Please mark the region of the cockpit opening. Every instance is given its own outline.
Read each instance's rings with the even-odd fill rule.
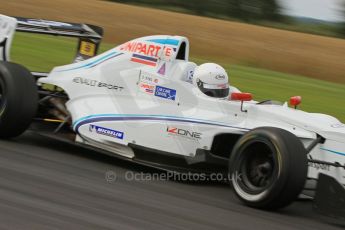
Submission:
[[[178,60],[186,60],[186,42],[182,42],[179,48],[176,58]]]

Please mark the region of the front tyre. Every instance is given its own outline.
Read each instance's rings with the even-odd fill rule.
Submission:
[[[36,113],[38,104],[38,93],[36,84],[34,79],[30,72],[25,68],[17,64],[6,62],[0,62],[0,138],[10,138],[18,136],[24,132],[28,128],[32,121],[32,120]]]
[[[229,167],[234,191],[241,201],[247,205],[252,207],[269,210],[282,208],[290,204],[296,199],[303,189],[306,179],[308,170],[307,155],[306,151],[301,141],[294,135],[286,130],[270,127],[261,127],[253,130],[245,134],[236,144],[231,155]]]

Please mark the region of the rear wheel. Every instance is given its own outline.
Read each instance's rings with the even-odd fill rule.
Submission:
[[[3,96],[5,93],[3,87],[4,89],[4,85],[2,80],[0,77],[0,117],[2,113],[3,113],[5,100],[4,100]]]
[[[0,62],[0,138],[10,138],[18,136],[24,132],[27,129],[36,113],[37,109],[38,97],[37,87],[34,79],[30,72],[25,68],[17,64],[6,62]]]
[[[286,130],[270,127],[253,129],[242,137],[235,146],[230,161],[230,169],[233,187],[235,192],[239,199],[249,206],[265,209],[276,209],[284,207],[296,200],[303,188],[306,180],[308,167],[306,150],[300,140],[294,135]]]

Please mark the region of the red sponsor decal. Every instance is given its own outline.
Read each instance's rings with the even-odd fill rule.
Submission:
[[[191,139],[201,139],[201,137],[202,133],[194,132],[192,131],[179,128],[171,127],[167,127],[167,131],[169,134],[170,135],[174,134],[175,135],[188,138]]]
[[[156,63],[150,62],[152,61],[147,61],[140,59],[132,57],[131,60],[131,61],[143,64],[152,66],[156,66]]]
[[[177,134],[177,128],[169,128],[168,126],[167,131],[167,132]]]
[[[143,92],[145,92],[149,94],[153,94],[155,87],[155,86],[149,84],[141,83],[140,84],[140,88],[141,88]]]
[[[166,47],[165,50],[165,55],[166,57],[170,57],[172,54],[172,48],[168,47]]]
[[[126,42],[121,48],[120,46],[120,50],[126,51],[143,54],[149,56],[154,57],[158,57],[158,54],[162,47],[158,45],[148,44],[147,44],[140,42]]]

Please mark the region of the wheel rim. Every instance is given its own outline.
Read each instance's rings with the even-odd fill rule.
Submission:
[[[278,171],[276,155],[276,151],[272,144],[265,140],[260,141],[256,140],[252,142],[246,144],[242,149],[243,150],[239,157],[240,157],[235,171],[241,177],[236,182],[241,189],[243,191],[248,194],[255,195],[259,194],[265,191],[274,184],[277,178]]]

